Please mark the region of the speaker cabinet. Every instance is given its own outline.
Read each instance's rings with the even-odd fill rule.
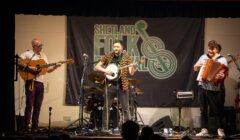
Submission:
[[[152,124],[152,126],[151,126],[154,132],[158,132],[162,130],[164,128],[173,128],[173,124],[169,116],[165,116],[159,119],[159,120]]]

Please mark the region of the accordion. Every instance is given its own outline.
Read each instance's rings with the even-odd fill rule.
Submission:
[[[211,59],[206,60],[205,62],[201,68],[197,77],[197,81],[203,81],[212,82],[213,84],[217,84],[225,80],[226,76],[227,68],[225,65],[215,61]],[[217,79],[216,76],[221,70],[222,72],[223,70],[225,77],[221,79]]]

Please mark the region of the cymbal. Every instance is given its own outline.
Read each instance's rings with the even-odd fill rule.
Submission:
[[[143,94],[143,92],[134,92],[132,93],[138,95]]]
[[[102,83],[105,78],[105,76],[103,74],[94,72],[95,73],[91,73],[88,75],[88,79],[93,82],[96,83],[97,82]]]
[[[93,87],[85,86],[84,89],[87,93],[92,93],[103,94],[104,92],[104,90],[98,87]]]
[[[129,78],[128,79],[129,83],[132,84],[136,84],[140,82],[140,80]]]
[[[143,93],[139,88],[135,88],[133,92],[131,93],[139,95],[137,94],[143,94]]]

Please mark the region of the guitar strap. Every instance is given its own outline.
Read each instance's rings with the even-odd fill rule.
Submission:
[[[207,56],[210,60],[212,57],[208,54],[207,55]]]
[[[31,84],[29,85],[29,89],[32,93],[34,89],[34,80],[31,80]]]
[[[219,56],[214,60],[217,60],[221,58],[222,57],[224,56],[221,55]],[[213,59],[212,58],[208,53],[207,56],[209,59]]]
[[[32,93],[34,89],[34,80],[30,80],[31,82],[29,86],[29,89]],[[28,69],[28,66],[32,60],[33,58],[36,54],[34,53],[31,57],[29,61],[26,66]],[[28,70],[27,73],[29,72]],[[28,78],[27,77],[27,79],[28,79]]]

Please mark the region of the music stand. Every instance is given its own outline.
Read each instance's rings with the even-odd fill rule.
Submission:
[[[176,93],[176,97],[178,101],[178,105],[179,117],[179,125],[178,123],[179,127],[179,132],[181,132],[181,115],[182,103],[182,99],[190,99],[188,98],[194,99],[194,96],[193,91],[177,91]]]

